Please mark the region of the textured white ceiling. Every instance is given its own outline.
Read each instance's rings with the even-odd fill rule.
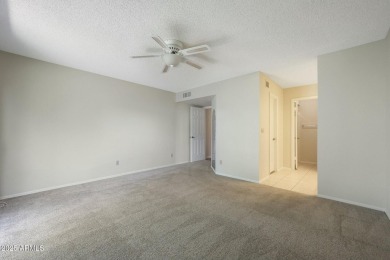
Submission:
[[[0,5],[0,49],[9,52],[150,86],[176,92],[256,71],[263,71],[284,87],[314,83],[317,81],[316,56],[385,38],[390,25],[390,0],[239,0],[155,0],[151,1],[105,0],[38,0],[34,1],[20,0],[1,0]],[[130,56],[156,53],[158,46],[150,37],[154,33],[165,39],[173,38],[183,41],[186,47],[207,43],[213,51],[192,58],[205,68],[199,71],[183,63],[165,75],[161,73],[163,66],[160,58],[140,59],[131,59]]]

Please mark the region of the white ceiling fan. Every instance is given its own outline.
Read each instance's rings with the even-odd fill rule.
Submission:
[[[178,65],[183,62],[197,69],[201,69],[201,66],[189,60],[186,56],[193,55],[201,53],[211,51],[210,47],[207,45],[201,45],[189,48],[183,49],[184,46],[182,42],[177,40],[164,40],[158,36],[152,36],[153,39],[162,47],[163,53],[158,55],[150,55],[136,56],[132,56],[132,58],[144,58],[161,57],[164,63],[164,67],[162,73],[167,73],[170,67],[174,67]]]

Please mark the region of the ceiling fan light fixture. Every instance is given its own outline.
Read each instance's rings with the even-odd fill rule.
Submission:
[[[164,54],[162,57],[163,60],[166,65],[173,67],[178,65],[182,60],[182,56],[181,56],[177,54]]]

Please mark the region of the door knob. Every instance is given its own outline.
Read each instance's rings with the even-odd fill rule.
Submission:
[[[275,138],[271,139],[274,141],[277,139]]]
[[[192,139],[196,137],[192,136],[191,136]]]

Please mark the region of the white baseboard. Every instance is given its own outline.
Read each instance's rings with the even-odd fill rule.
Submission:
[[[165,168],[182,164],[188,163],[188,161],[184,162],[183,162],[172,164],[149,168],[134,171],[117,174],[86,180],[77,182],[73,182],[68,184],[54,186],[40,189],[32,190],[30,191],[13,194],[0,197],[0,201],[1,200],[28,195],[45,191],[53,190],[61,188],[73,186],[92,182],[108,179],[122,176],[127,175],[138,173]]]
[[[292,168],[290,167],[283,167],[278,170],[290,170],[291,172]]]
[[[184,162],[180,162],[166,166],[159,167],[159,168],[163,168],[177,165],[186,164],[184,163],[188,163],[191,161],[182,161]]]
[[[215,171],[214,171],[216,174],[222,176],[235,179],[241,180],[254,183],[259,184],[259,182],[258,181],[246,178],[239,177],[226,174]]]
[[[385,209],[379,207],[366,204],[352,201],[338,198],[330,196],[318,194],[317,197],[341,202],[354,205],[359,206],[376,210],[380,211],[385,212]],[[388,216],[390,215],[386,213]]]

